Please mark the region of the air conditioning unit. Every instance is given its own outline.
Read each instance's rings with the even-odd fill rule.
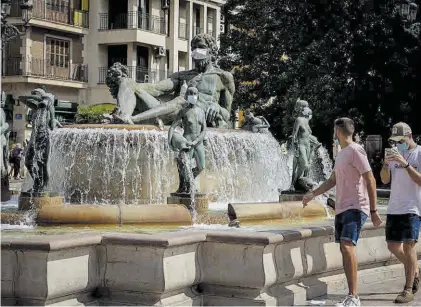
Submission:
[[[170,8],[170,0],[161,0],[161,8],[164,10],[166,10]]]
[[[225,33],[225,25],[224,24],[220,24],[220,33]]]
[[[224,24],[225,22],[225,17],[221,12],[220,17],[220,23]]]
[[[156,57],[165,57],[166,55],[166,51],[164,47],[157,47],[156,50]]]

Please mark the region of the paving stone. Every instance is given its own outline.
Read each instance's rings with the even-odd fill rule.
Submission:
[[[370,284],[359,284],[359,294],[362,306],[421,306],[421,292],[417,293],[414,301],[407,304],[401,304],[397,305],[393,303],[394,300],[398,294],[402,290],[405,283],[405,278],[401,277]],[[314,301],[324,301],[327,303],[323,306],[334,306],[339,301],[343,299],[348,292],[348,289],[336,292],[314,299]],[[307,306],[317,306],[308,302]]]

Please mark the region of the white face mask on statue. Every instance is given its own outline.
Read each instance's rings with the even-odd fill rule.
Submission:
[[[191,55],[193,59],[200,60],[206,59],[208,54],[207,49],[197,48],[193,50]]]
[[[188,103],[193,105],[196,104],[197,100],[197,96],[195,95],[188,95],[187,97],[187,101]]]

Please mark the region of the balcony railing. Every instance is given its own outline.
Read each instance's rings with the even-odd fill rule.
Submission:
[[[86,65],[67,62],[63,62],[58,65],[50,65],[55,63],[51,62],[50,59],[41,59],[31,58],[27,60],[23,60],[20,58],[7,58],[3,60],[2,69],[2,76],[24,76],[41,77],[49,79],[62,80],[68,80],[84,82],[88,82],[88,66]]]
[[[39,19],[61,23],[75,26],[80,27],[89,28],[89,12],[87,11],[77,10],[70,7],[65,4],[57,5],[53,5],[44,1],[33,1],[32,18]],[[20,7],[20,1],[12,1],[12,4],[10,14],[11,17],[21,17],[22,13]]]
[[[134,80],[139,83],[157,83],[167,78],[171,74],[170,71],[149,69],[144,67],[138,66],[128,66],[129,74],[130,78]],[[99,84],[106,84],[106,79],[108,72],[108,67],[99,67]]]
[[[188,37],[188,28],[186,23],[184,23],[180,22],[179,25],[179,38],[183,39],[187,39]]]
[[[142,13],[137,11],[130,11],[123,14],[119,14],[113,15],[106,13],[100,13],[100,25],[99,30],[127,29],[141,29],[143,30],[161,34],[166,34],[167,30],[165,19],[161,17]]]

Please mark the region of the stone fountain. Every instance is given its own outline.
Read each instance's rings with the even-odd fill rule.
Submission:
[[[266,119],[247,112],[246,117],[247,122],[241,130],[232,129],[230,120],[232,100],[235,88],[231,74],[218,68],[215,61],[216,40],[207,34],[200,34],[192,40],[192,53],[196,69],[189,71],[176,73],[158,84],[138,84],[128,77],[128,68],[116,62],[110,69],[106,82],[117,101],[116,109],[110,115],[104,115],[104,124],[71,125],[57,130],[50,94],[41,89],[34,90],[30,95],[19,98],[35,110],[34,128],[26,160],[32,179],[25,183],[19,202],[19,210],[33,210],[37,224],[120,224],[158,223],[189,224],[193,222],[203,222],[200,217],[204,214],[209,216],[208,207],[209,202],[227,204],[228,215],[213,216],[211,221],[238,226],[241,220],[282,219],[294,216],[327,216],[325,205],[316,201],[304,210],[299,199],[283,199],[278,203],[279,191],[287,190],[291,181],[291,174],[288,155],[284,155],[279,144],[267,130],[270,126]],[[308,182],[304,178],[310,178],[310,164],[313,154],[308,150],[305,157],[295,155],[292,176],[295,182]],[[297,121],[302,124],[294,131],[293,144],[306,143],[302,135],[307,135],[309,111],[308,103],[299,107]],[[307,149],[300,147],[295,152],[300,153]],[[320,182],[325,177],[315,175]],[[48,116],[43,120],[42,111]],[[40,137],[36,134],[38,130],[42,132]],[[315,140],[316,148],[321,147]],[[40,161],[33,158],[42,157]]]

